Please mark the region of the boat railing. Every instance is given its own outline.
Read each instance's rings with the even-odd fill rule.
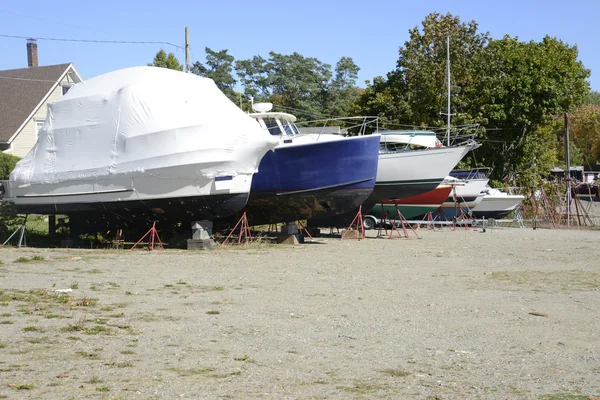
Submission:
[[[378,132],[379,128],[379,117],[375,116],[355,116],[353,117],[333,117],[324,119],[296,122],[296,125],[301,128],[312,128],[314,131],[310,133],[319,135],[324,134],[332,134],[329,128],[334,127],[340,127],[340,133],[333,133],[336,134],[340,134],[344,136],[360,136]]]
[[[476,167],[469,170],[455,170],[451,171],[450,175],[454,177],[463,179],[467,180],[476,179],[488,179],[491,175],[493,168],[489,167]]]

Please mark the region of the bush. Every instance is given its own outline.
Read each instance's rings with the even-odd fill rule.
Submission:
[[[19,157],[4,153],[0,152],[0,180],[8,180],[10,174],[13,170],[15,168],[16,164],[20,159]]]
[[[0,202],[0,237],[5,239],[11,234],[20,226],[24,223],[24,217],[17,214],[14,204],[5,202]]]

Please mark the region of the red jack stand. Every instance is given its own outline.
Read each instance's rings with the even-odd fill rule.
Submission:
[[[132,246],[130,250],[134,250],[148,235],[150,235],[149,250],[151,251],[156,249],[160,250],[164,250],[164,247],[162,242],[158,234],[158,232],[155,226],[156,225],[156,221],[155,221],[152,226],[150,230],[137,242]],[[155,245],[157,241],[160,247],[155,249]]]
[[[435,229],[435,223],[432,212],[430,211],[431,212],[427,212],[421,221],[420,225],[426,224],[427,228],[427,229],[431,230]]]
[[[360,240],[365,238],[365,231],[363,223],[362,210],[362,205],[361,205],[357,214],[350,225],[347,229],[342,235],[341,239],[345,239],[347,235],[351,232],[356,232],[354,237],[350,237],[348,238],[356,239]]]
[[[227,245],[230,237],[235,233],[239,225],[239,233],[237,243],[229,243],[232,244],[242,244],[242,238],[244,238],[244,244],[252,240],[252,236],[250,232],[246,211],[244,211],[243,215],[221,245]]]
[[[300,221],[296,221],[296,223],[301,234],[303,231],[305,235],[310,238],[310,239],[312,242],[313,238],[310,234],[307,228],[306,229]]]
[[[392,223],[391,230],[389,236],[391,240],[395,231],[399,238],[402,235],[398,229],[398,225],[402,228],[403,236],[408,239],[409,233],[407,227],[411,230],[418,239],[420,239],[420,237],[416,231],[408,222],[397,207],[396,204],[396,215],[398,219],[398,224],[396,222],[396,217]]]

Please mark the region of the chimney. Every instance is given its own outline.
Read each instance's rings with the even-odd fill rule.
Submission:
[[[38,53],[36,39],[27,39],[27,51],[28,67],[38,67]]]

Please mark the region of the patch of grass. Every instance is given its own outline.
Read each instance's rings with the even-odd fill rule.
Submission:
[[[215,369],[211,367],[203,367],[188,369],[184,369],[172,367],[168,368],[167,369],[167,370],[175,372],[180,376],[189,376],[207,374],[207,373],[215,371]]]
[[[247,355],[244,355],[240,357],[234,357],[234,360],[237,361],[251,363],[255,363],[256,361],[252,359]]]
[[[126,355],[131,355],[135,354],[135,352],[131,350],[124,350],[119,353]]]
[[[34,388],[36,386],[33,384],[26,384],[22,383],[24,384],[17,384],[11,385],[12,388],[16,390],[30,390]]]
[[[87,382],[87,383],[92,384],[98,384],[103,383],[103,380],[96,376],[92,376]]]
[[[108,328],[104,326],[100,325],[96,325],[96,326],[89,328],[84,329],[83,333],[89,335],[97,335],[102,334],[107,335],[112,333],[112,331]]]
[[[124,313],[122,311],[121,313],[117,313],[109,315],[110,318],[119,318],[124,317]]]
[[[98,299],[93,298],[83,297],[75,302],[75,306],[85,307],[89,307],[97,305]]]
[[[2,313],[1,315],[0,313],[0,317],[10,317],[13,315],[10,313]]]
[[[112,288],[119,288],[120,286],[120,285],[114,282],[108,282],[108,285]]]
[[[216,315],[220,314],[220,311],[216,310],[210,310],[205,313],[211,315]]]
[[[0,324],[6,324],[6,325],[10,324],[14,324],[14,322],[10,320],[2,320],[1,322],[0,320]]]
[[[0,343],[0,349],[6,348],[8,346],[6,344],[2,343]]]
[[[69,336],[65,339],[75,341],[80,341],[81,339],[81,338],[74,336]]]
[[[93,274],[99,274],[103,273],[103,271],[99,269],[95,268],[93,269],[81,271],[84,273]]]
[[[27,326],[22,329],[23,332],[39,332],[40,330],[39,328],[29,325],[31,326]]]
[[[525,271],[500,271],[491,273],[490,278],[497,281],[509,282],[514,284],[532,286],[534,290],[546,292],[584,291],[600,289],[600,273],[587,272],[581,270],[559,271],[535,271],[527,270]]]
[[[119,368],[126,368],[135,366],[130,362],[120,362],[122,363],[118,363],[115,365]]]
[[[400,368],[396,369],[388,369],[380,370],[381,373],[388,375],[392,377],[405,377],[409,375],[410,375],[410,373]]]
[[[368,383],[361,381],[355,381],[354,386],[338,386],[337,389],[343,390],[347,392],[354,393],[362,395],[368,395],[381,390],[385,388],[385,386],[376,384]]]
[[[222,286],[213,286],[212,289],[214,291],[223,291],[224,289],[224,287]]]
[[[96,387],[96,391],[101,392],[109,392],[110,390],[111,389],[107,386],[98,386],[100,387]]]
[[[68,326],[61,328],[61,331],[66,332],[80,332],[85,330],[85,326],[82,324],[79,323],[75,324],[69,324]]]
[[[183,281],[184,280],[180,280],[176,282],[176,284],[181,285],[187,285],[187,282]]]
[[[591,396],[578,394],[566,393],[560,393],[556,394],[547,394],[540,396],[541,400],[587,400],[596,398],[599,396]]]
[[[95,360],[99,360],[100,358],[99,354],[95,353],[90,353],[82,351],[78,351],[75,353],[85,358]]]

